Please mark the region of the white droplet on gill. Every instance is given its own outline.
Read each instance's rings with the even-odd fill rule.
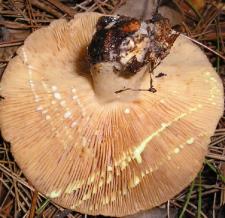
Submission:
[[[72,113],[69,111],[68,111],[64,113],[64,118],[67,119],[70,117],[71,117]]]

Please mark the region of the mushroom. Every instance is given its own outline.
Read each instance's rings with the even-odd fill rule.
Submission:
[[[92,215],[124,216],[157,206],[173,197],[186,187],[196,176],[202,165],[210,139],[223,112],[223,87],[220,79],[202,51],[182,35],[178,36],[170,30],[164,38],[173,38],[173,46],[162,42],[167,49],[162,53],[150,52],[146,60],[143,51],[146,47],[149,52],[153,42],[145,37],[147,28],[153,28],[159,24],[157,20],[154,25],[129,18],[127,25],[121,26],[134,30],[118,44],[111,43],[112,33],[104,35],[103,40],[105,44],[108,36],[111,45],[117,45],[118,54],[105,45],[96,45],[98,31],[109,30],[121,20],[118,16],[107,17],[97,13],[85,13],[76,15],[72,21],[56,20],[48,27],[39,29],[30,35],[9,64],[2,78],[1,85],[1,94],[4,98],[0,104],[0,114],[1,130],[5,139],[10,142],[13,156],[27,178],[34,186],[39,191],[61,206]],[[150,74],[145,63],[153,62],[158,66]],[[156,92],[144,91],[149,89],[150,75]],[[137,58],[139,66],[134,68],[129,65]],[[141,41],[135,41],[134,33],[143,36]],[[108,53],[104,49],[96,55],[100,47],[109,48]],[[135,43],[135,49],[129,49],[125,46],[131,46]],[[127,37],[132,37],[130,42]]]

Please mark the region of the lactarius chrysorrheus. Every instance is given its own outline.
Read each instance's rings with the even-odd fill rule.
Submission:
[[[122,216],[157,206],[176,195],[192,181],[201,167],[210,139],[223,112],[223,89],[220,79],[201,50],[185,38],[170,30],[167,22],[163,19],[163,26],[160,19],[143,22],[125,17],[104,17],[96,13],[86,13],[75,16],[70,22],[63,20],[54,21],[49,27],[40,29],[31,34],[8,65],[1,82],[1,95],[5,98],[1,101],[0,116],[2,133],[5,139],[10,142],[13,155],[29,181],[33,184],[35,188],[61,206],[92,215],[99,214],[114,216]]]

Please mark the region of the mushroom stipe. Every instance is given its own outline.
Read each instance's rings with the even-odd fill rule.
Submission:
[[[0,95],[5,98],[0,100],[0,114],[1,130],[5,139],[11,143],[12,154],[27,178],[37,190],[61,206],[84,213],[93,215],[122,216],[157,206],[173,197],[190,184],[202,166],[208,145],[223,111],[223,87],[219,77],[200,48],[183,36],[175,33],[176,37],[164,56],[156,61],[159,65],[153,69],[152,79],[156,93],[127,91],[114,93],[125,88],[140,90],[149,89],[149,78],[147,53],[154,54],[154,46],[150,43],[146,29],[148,25],[155,29],[154,24],[145,24],[137,20],[133,20],[123,27],[123,31],[133,33],[125,36],[116,46],[121,52],[115,54],[111,47],[103,46],[109,50],[100,58],[90,52],[91,43],[96,32],[96,25],[102,19],[105,23],[106,16],[96,13],[77,14],[70,22],[62,19],[52,22],[50,26],[38,30],[31,34],[17,51],[17,55],[10,62],[2,77]],[[145,60],[143,65],[129,73],[129,62]],[[113,16],[104,28],[111,28],[120,17]],[[115,33],[105,34],[108,39]],[[135,40],[127,38],[132,36],[136,34]],[[158,77],[162,71],[167,75]],[[157,44],[158,48],[165,42],[161,43]],[[120,53],[120,58],[115,57]],[[142,40],[136,40],[139,36]]]

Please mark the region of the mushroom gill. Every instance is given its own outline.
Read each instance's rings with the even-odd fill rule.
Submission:
[[[6,140],[11,142],[11,149],[16,161],[28,179],[36,189],[61,206],[92,215],[124,216],[157,206],[176,195],[194,179],[202,165],[210,139],[223,112],[223,87],[220,79],[202,51],[194,44],[182,36],[178,36],[169,53],[154,70],[152,78],[156,92],[142,91],[137,92],[131,90],[115,93],[118,88],[132,88],[149,89],[149,73],[144,65],[128,76],[121,75],[121,68],[115,70],[111,60],[102,59],[89,63],[91,55],[86,51],[96,31],[96,24],[103,15],[95,13],[84,13],[75,16],[72,21],[59,20],[55,21],[48,27],[39,29],[30,35],[9,64],[3,76],[1,83],[1,94],[4,98],[0,104],[0,118],[2,134]],[[122,63],[127,63],[125,57]],[[129,72],[128,67],[124,72]]]

